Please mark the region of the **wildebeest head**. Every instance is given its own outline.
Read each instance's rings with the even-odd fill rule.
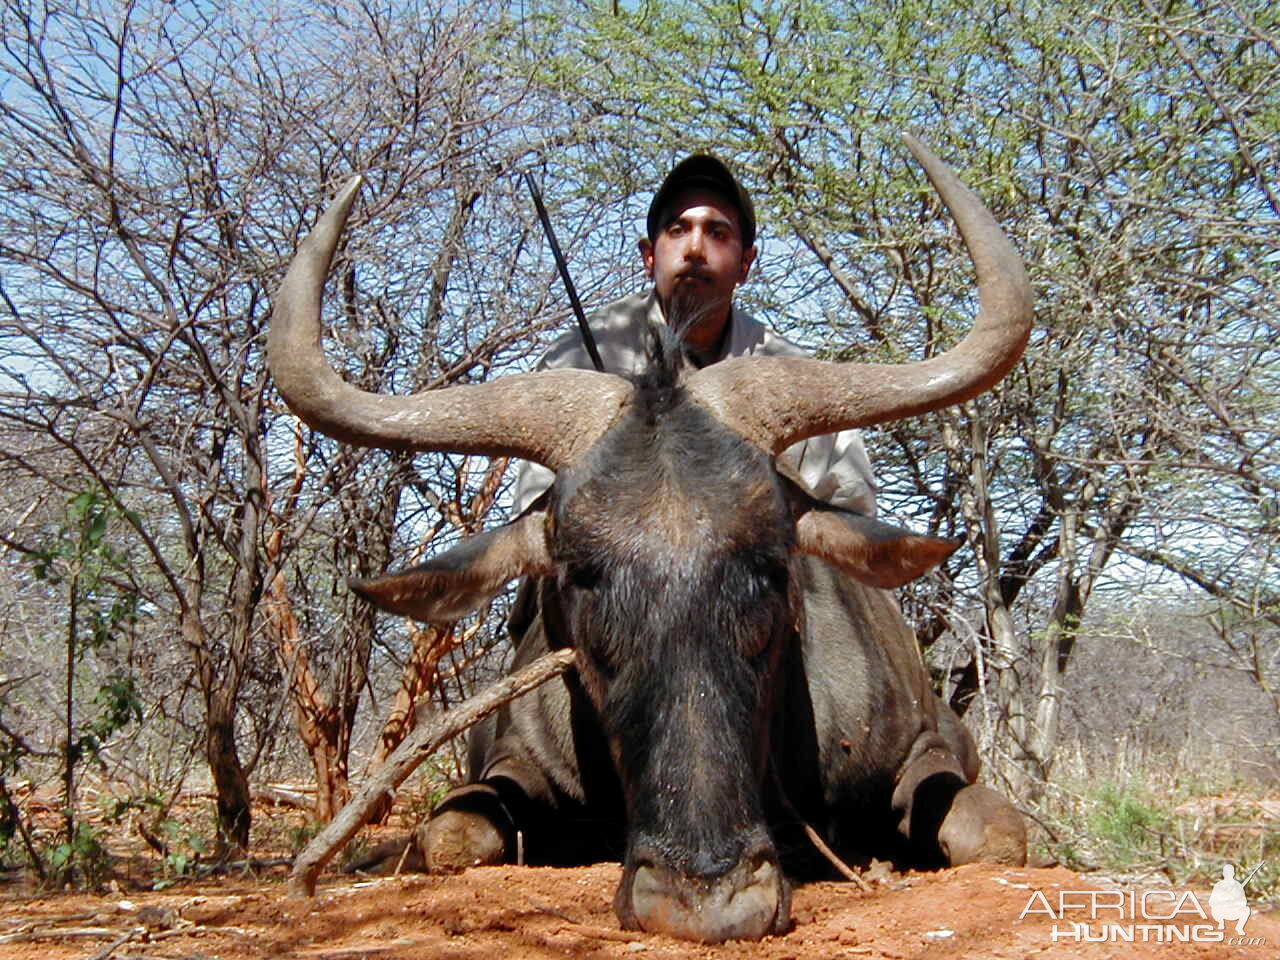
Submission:
[[[906,534],[870,520],[850,521],[808,497],[774,468],[773,456],[802,437],[891,420],[964,401],[997,382],[1019,358],[1029,330],[1030,294],[1020,260],[985,208],[930,152],[907,140],[958,222],[977,268],[982,306],[975,327],[958,347],[929,361],[893,367],[787,358],[737,358],[686,374],[672,345],[657,341],[654,364],[637,380],[585,371],[550,371],[402,398],[366,394],[342,382],[319,351],[319,307],[324,278],[359,181],[348,184],[301,247],[278,294],[268,356],[277,384],[292,408],[309,424],[344,440],[382,447],[524,456],[557,470],[555,486],[525,514],[409,571],[356,586],[383,608],[425,620],[454,619],[523,574],[553,578],[545,619],[578,650],[579,675],[606,732],[626,801],[628,824],[626,863],[614,906],[624,924],[710,942],[782,931],[789,922],[789,895],[762,811],[774,674],[801,610],[791,571],[797,552],[815,553],[875,587],[907,582],[949,554],[950,542]]]

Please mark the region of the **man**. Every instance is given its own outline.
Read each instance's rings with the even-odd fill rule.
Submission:
[[[1243,885],[1235,879],[1235,866],[1229,863],[1222,866],[1223,879],[1216,882],[1209,897],[1210,912],[1221,930],[1227,921],[1236,921],[1236,933],[1240,936],[1244,935],[1244,926],[1250,917],[1251,911],[1246,899]]]
[[[639,241],[639,251],[653,290],[616,301],[589,319],[606,371],[626,374],[637,372],[645,363],[646,332],[651,324],[680,323],[674,330],[683,343],[687,358],[698,367],[729,357],[753,355],[805,355],[802,351],[733,305],[733,292],[746,280],[757,255],[754,204],[725,165],[710,155],[691,155],[673,167],[654,196],[646,217],[646,236]],[[816,498],[852,512],[875,516],[875,484],[859,431],[851,430],[798,442],[778,457]],[[594,368],[578,330],[559,337],[540,361],[539,369]],[[526,462],[517,479],[514,507],[520,513],[553,483],[554,473],[543,466]]]

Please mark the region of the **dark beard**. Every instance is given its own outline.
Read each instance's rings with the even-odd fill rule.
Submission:
[[[662,304],[664,315],[668,326],[682,343],[687,343],[687,333],[729,308],[729,304],[720,299],[708,300],[702,293],[697,282],[691,283],[677,283],[675,291]]]

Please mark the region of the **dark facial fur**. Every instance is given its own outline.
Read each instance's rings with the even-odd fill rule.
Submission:
[[[680,351],[672,339],[658,335],[650,369],[636,380],[636,402],[630,414],[607,435],[586,463],[560,476],[555,557],[567,626],[582,655],[584,683],[601,716],[627,796],[630,855],[651,858],[689,875],[717,877],[740,860],[747,848],[767,843],[761,803],[773,674],[793,621],[788,577],[793,533],[783,493],[767,457],[715,422],[703,409],[686,402],[680,389]]]

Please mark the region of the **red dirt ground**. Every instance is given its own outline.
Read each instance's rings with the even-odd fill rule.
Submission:
[[[620,929],[609,904],[621,869],[614,863],[575,869],[511,867],[476,868],[456,876],[400,876],[365,880],[325,877],[314,900],[287,900],[282,883],[249,879],[211,879],[156,892],[103,895],[66,894],[27,900],[0,890],[0,958],[7,960],[169,960],[245,960],[274,957],[314,960],[388,960],[660,957],[771,960],[950,958],[1057,958],[1178,960],[1232,958],[1259,960],[1280,956],[1280,917],[1253,916],[1245,928],[1250,945],[1175,943],[1083,943],[1053,939],[1054,922],[1042,912],[1018,919],[1037,889],[1056,907],[1058,891],[1098,889],[1068,870],[971,866],[929,874],[881,874],[867,893],[846,882],[801,886],[794,895],[792,932],[760,942],[705,946]],[[1198,890],[1199,902],[1208,910],[1207,892]],[[1065,919],[1086,919],[1080,911]]]

